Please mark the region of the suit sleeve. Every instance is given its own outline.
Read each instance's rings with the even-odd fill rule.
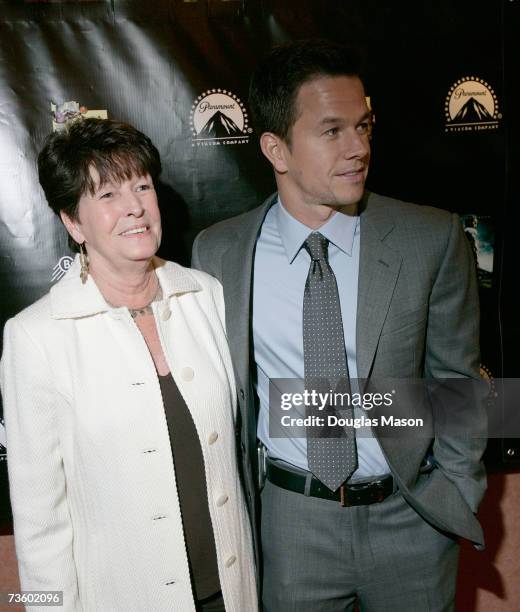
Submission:
[[[201,258],[201,239],[203,235],[205,230],[202,230],[196,237],[193,244],[192,248],[192,252],[191,267],[197,269],[197,270],[208,271],[203,265]]]
[[[449,235],[444,255],[430,296],[425,363],[425,377],[439,379],[468,379],[479,380],[480,355],[479,350],[479,307],[475,264],[458,216],[452,214]],[[486,446],[487,430],[487,417],[484,402],[480,401],[478,393],[469,393],[465,388],[463,400],[448,401],[444,407],[448,418],[447,424],[435,439],[433,448],[435,460],[448,478],[455,484],[472,510],[476,512],[486,488],[485,472],[481,458]],[[457,423],[456,433],[450,432],[450,419]],[[460,436],[462,422],[465,435]],[[479,387],[477,382],[472,389]],[[456,389],[455,381],[451,386]]]
[[[55,392],[51,369],[44,351],[32,339],[19,320],[13,319],[6,324],[4,335],[4,351],[0,369],[7,442],[10,493],[14,522],[15,539],[22,590],[52,590],[63,591],[63,610],[78,612],[82,609],[79,601],[75,565],[73,555],[73,530],[67,500],[66,481],[60,447],[59,430],[56,413],[57,409],[66,407],[66,400]],[[30,606],[26,609],[38,611],[39,607]]]

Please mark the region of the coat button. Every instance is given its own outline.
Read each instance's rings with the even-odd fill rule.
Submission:
[[[218,507],[220,507],[224,505],[228,500],[229,499],[227,495],[223,494],[225,495],[221,495],[216,501],[217,508]]]
[[[242,400],[245,398],[245,394],[243,389],[240,389],[240,396]]]
[[[208,441],[210,445],[214,444],[217,441],[218,437],[218,433],[216,432],[212,432],[208,437]]]
[[[171,312],[170,308],[167,306],[166,306],[162,313],[162,320],[164,321],[168,321],[170,318],[172,313]]]
[[[183,368],[182,367],[181,374],[182,379],[188,382],[192,380],[193,380],[195,374],[193,369],[191,367],[187,366]]]
[[[233,555],[226,560],[225,564],[226,568],[228,568],[232,566],[236,561],[236,557],[237,556]]]

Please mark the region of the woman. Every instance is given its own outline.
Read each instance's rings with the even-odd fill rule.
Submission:
[[[17,552],[23,590],[63,590],[64,611],[155,611],[224,610],[246,612],[257,609],[251,536],[236,466],[234,441],[235,387],[225,333],[222,288],[213,277],[154,257],[161,241],[161,223],[154,183],[161,169],[158,151],[146,136],[127,125],[110,120],[84,119],[49,137],[38,159],[39,178],[50,207],[59,215],[79,253],[66,275],[47,295],[6,323],[2,365],[2,386],[9,453],[9,473]]]

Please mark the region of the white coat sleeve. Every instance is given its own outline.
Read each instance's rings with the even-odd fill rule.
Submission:
[[[73,555],[73,530],[67,500],[67,487],[60,446],[57,411],[66,409],[67,401],[55,391],[48,354],[52,353],[52,347],[47,347],[48,353],[32,339],[20,320],[15,317],[6,324],[4,335],[4,349],[1,365],[1,383],[7,439],[8,469],[17,556],[22,590],[52,590],[63,591],[63,611],[80,611],[76,573]],[[26,609],[37,612],[43,608],[30,606]]]

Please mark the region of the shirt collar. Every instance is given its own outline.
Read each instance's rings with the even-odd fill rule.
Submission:
[[[300,250],[304,242],[312,231],[318,231],[332,243],[346,254],[350,256],[352,252],[355,234],[359,231],[359,216],[353,216],[347,215],[341,212],[337,212],[323,225],[317,230],[313,230],[296,219],[289,213],[278,198],[275,208],[277,226],[289,263],[292,263]]]

